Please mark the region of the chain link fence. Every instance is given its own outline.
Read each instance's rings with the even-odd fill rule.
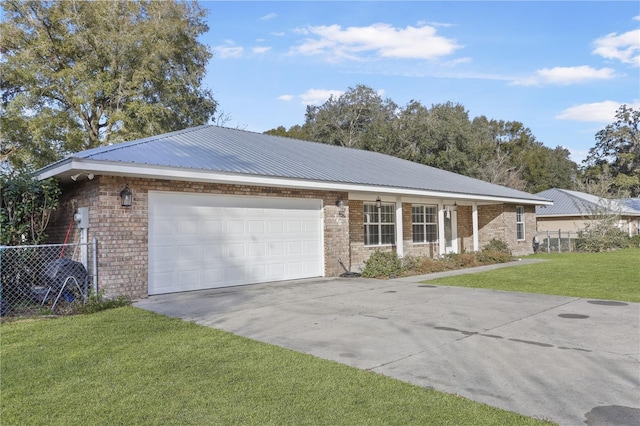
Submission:
[[[91,290],[96,290],[97,282],[96,253],[97,243],[95,238],[92,243],[12,246],[0,246],[0,316],[27,316],[40,315],[48,313],[62,314],[74,311],[74,305],[86,303]]]
[[[547,253],[556,252],[560,253],[563,252],[576,252],[576,243],[578,236],[577,232],[573,231],[565,231],[559,230],[557,231],[541,231],[536,233],[533,243],[534,252],[538,253],[543,252]],[[537,242],[537,250],[536,247],[536,240]]]

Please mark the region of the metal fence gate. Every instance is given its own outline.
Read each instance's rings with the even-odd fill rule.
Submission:
[[[36,315],[49,311],[57,312],[74,304],[86,302],[91,291],[97,292],[97,240],[95,239],[90,243],[35,245],[11,246],[0,246],[0,316],[21,316]]]
[[[535,239],[534,242],[534,251],[539,252],[544,252],[548,253],[555,252],[572,252],[576,251],[576,242],[578,237],[578,233],[574,231],[565,231],[559,230],[557,231],[544,231],[536,232],[535,236],[539,245],[536,251],[535,247]]]

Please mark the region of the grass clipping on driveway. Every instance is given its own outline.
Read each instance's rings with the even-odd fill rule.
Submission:
[[[454,396],[425,389],[375,374],[255,341],[217,330],[147,312],[133,307],[123,307],[90,315],[1,323],[0,367],[1,403],[0,417],[3,425],[32,424],[63,425],[88,424],[186,425],[233,424],[311,424],[315,425],[362,424],[539,424],[543,422]]]
[[[431,284],[436,284],[544,294],[634,302],[640,302],[640,249],[627,249],[598,253],[580,253],[538,254],[530,258],[548,259],[546,262],[500,269],[486,272],[445,278],[427,281]]]

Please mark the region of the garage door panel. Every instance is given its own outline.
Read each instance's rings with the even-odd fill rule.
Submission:
[[[316,276],[322,275],[322,243],[321,200],[261,197],[231,196],[149,192],[149,293],[154,294]]]

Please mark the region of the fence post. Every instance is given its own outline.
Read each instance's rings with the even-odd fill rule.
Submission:
[[[559,229],[558,232],[558,253],[561,253],[561,229]]]
[[[549,255],[550,251],[550,232],[551,231],[547,230],[547,252]]]
[[[97,250],[97,237],[93,237],[92,242],[92,248],[93,270],[92,279],[93,283],[94,295],[97,296],[98,294],[98,273]]]

